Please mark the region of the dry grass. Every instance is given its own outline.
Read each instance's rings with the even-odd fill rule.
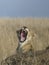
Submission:
[[[17,39],[16,30],[21,27],[25,25],[26,26],[32,30],[34,30],[37,34],[38,35],[40,40],[47,45],[49,45],[49,19],[47,18],[43,19],[45,18],[42,19],[41,17],[41,19],[37,18],[19,18],[15,19],[17,18],[12,19],[8,18],[10,19],[6,18],[8,19],[0,19],[0,61],[5,58],[15,53],[17,46],[18,40]]]

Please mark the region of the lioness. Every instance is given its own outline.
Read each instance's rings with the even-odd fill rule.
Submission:
[[[45,49],[44,44],[44,42],[43,44],[41,40],[40,42],[40,40],[35,32],[34,32],[30,30],[25,26],[24,25],[21,29],[17,30],[17,34],[19,41],[17,50],[20,49],[18,50],[22,50],[22,52],[26,52],[30,50],[31,49],[35,51],[41,50]]]

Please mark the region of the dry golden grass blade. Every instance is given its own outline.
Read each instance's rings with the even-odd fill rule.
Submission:
[[[45,46],[48,46],[49,44],[49,19],[47,18],[40,18],[42,19],[38,18],[12,18],[14,19],[10,18],[12,19],[8,18],[10,19],[6,18],[8,19],[0,19],[0,60],[1,62],[3,58],[4,59],[9,56],[15,53],[16,51],[17,46],[18,42],[16,32],[16,30],[23,26],[26,26],[33,31],[35,31],[39,38],[37,39],[39,39],[43,42],[41,43],[45,43],[44,47]]]

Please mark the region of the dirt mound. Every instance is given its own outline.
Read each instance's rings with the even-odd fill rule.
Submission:
[[[29,52],[23,53],[16,53],[16,54],[11,56],[7,58],[1,62],[1,65],[49,65],[49,49],[46,50],[33,52],[30,50]]]

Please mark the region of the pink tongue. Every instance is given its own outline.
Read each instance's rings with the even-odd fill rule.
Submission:
[[[24,33],[22,31],[21,36],[22,37],[24,37]]]
[[[21,34],[21,41],[24,41],[25,39],[23,32]]]

